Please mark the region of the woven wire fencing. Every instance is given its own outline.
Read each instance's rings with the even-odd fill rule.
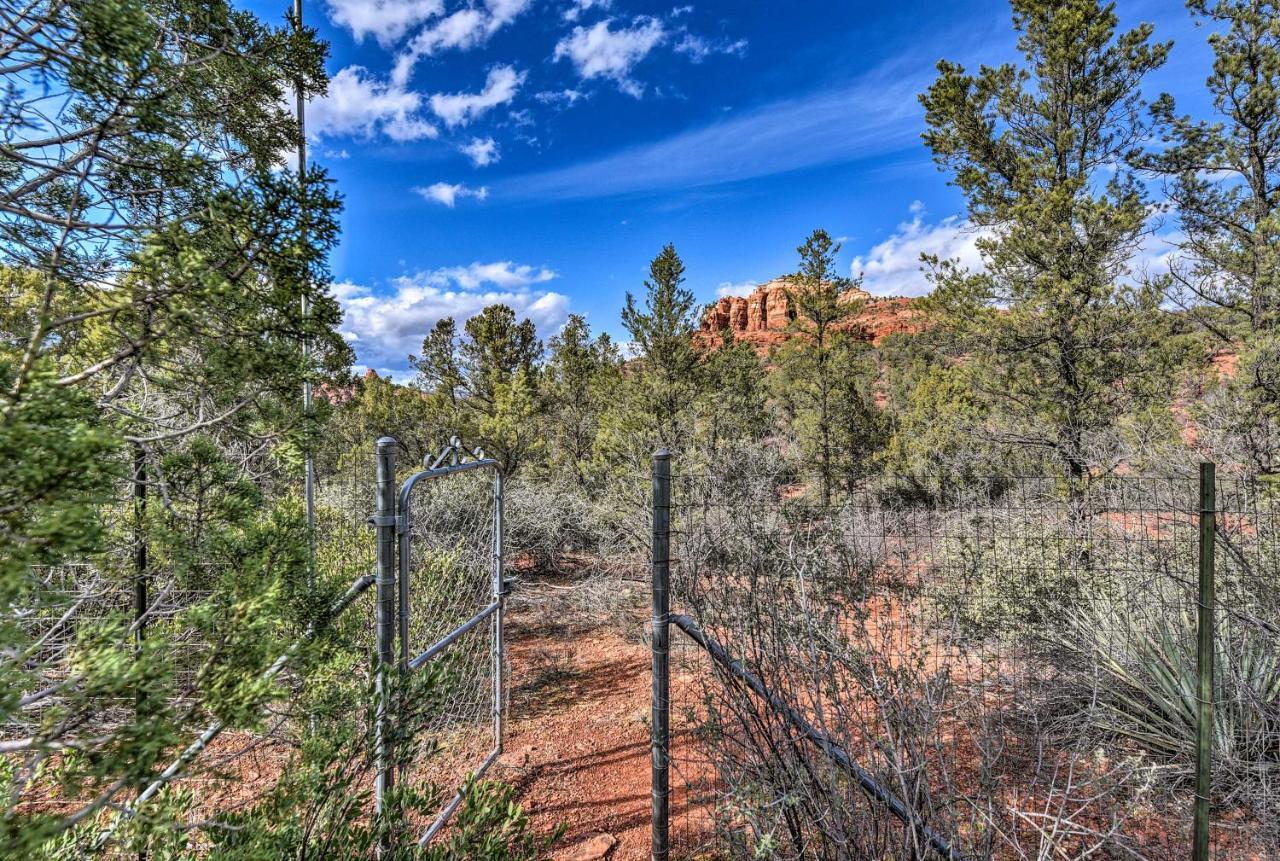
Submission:
[[[673,613],[685,613],[769,689],[771,701],[672,629],[671,857],[884,858],[940,857],[923,829],[943,838],[958,859],[1190,858],[1198,702],[1196,653],[1198,492],[1194,478],[1119,478],[1100,480],[1076,495],[1043,478],[978,482],[923,503],[865,491],[824,510],[800,491],[758,471],[681,476],[676,470],[672,502]],[[1214,858],[1280,859],[1280,492],[1269,484],[1227,479],[1218,481],[1211,848]],[[894,815],[889,798],[909,815]]]

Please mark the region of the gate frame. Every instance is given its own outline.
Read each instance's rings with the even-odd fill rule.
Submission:
[[[503,513],[505,475],[500,463],[478,447],[468,451],[455,435],[437,456],[426,455],[422,469],[405,479],[395,492],[395,439],[387,436],[378,441],[379,511],[372,520],[378,528],[378,583],[377,648],[380,685],[375,734],[378,753],[378,775],[375,787],[375,810],[382,813],[384,792],[405,776],[407,763],[390,764],[388,713],[383,675],[391,672],[395,639],[399,640],[396,667],[401,679],[428,663],[485,620],[489,620],[492,634],[491,657],[493,668],[493,748],[471,777],[480,779],[503,752],[505,685],[505,604],[508,591],[505,578]],[[409,657],[410,588],[409,584],[412,547],[411,508],[412,490],[419,482],[482,469],[493,470],[493,535],[490,603],[417,656]],[[466,797],[464,784],[417,841],[423,847],[446,825]]]

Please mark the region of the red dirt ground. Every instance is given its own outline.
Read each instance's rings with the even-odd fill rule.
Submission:
[[[557,859],[568,858],[598,834],[610,834],[618,841],[605,856],[613,861],[640,861],[649,857],[650,765],[649,746],[650,652],[639,640],[643,622],[638,614],[626,637],[617,627],[597,627],[582,632],[561,628],[545,634],[530,624],[545,613],[515,612],[510,636],[511,696],[504,756],[491,776],[516,784],[522,804],[540,833],[549,833],[561,822],[566,829],[554,852]]]

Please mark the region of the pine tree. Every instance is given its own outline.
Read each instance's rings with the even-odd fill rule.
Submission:
[[[674,246],[668,243],[651,262],[649,278],[644,282],[646,293],[644,308],[640,308],[634,296],[628,292],[622,315],[622,323],[631,336],[636,354],[636,364],[633,385],[636,397],[634,407],[645,414],[637,417],[651,438],[650,448],[660,445],[679,451],[687,447],[691,438],[694,400],[698,391],[699,358],[693,344],[693,336],[697,330],[696,303],[692,292],[683,286],[685,267]]]
[[[1167,372],[1152,361],[1153,319],[1160,299],[1158,284],[1129,285],[1129,263],[1148,228],[1144,189],[1128,165],[1148,131],[1139,89],[1145,75],[1165,63],[1170,44],[1152,44],[1150,24],[1118,34],[1114,5],[1088,0],[1013,0],[1013,19],[1024,64],[982,68],[975,76],[945,60],[939,63],[939,78],[922,97],[928,128],[924,138],[940,168],[949,170],[967,198],[970,220],[986,234],[978,241],[984,271],[968,273],[953,262],[930,261],[935,286],[930,305],[944,327],[957,333],[959,351],[973,368],[972,378],[992,407],[993,423],[982,430],[997,440],[1042,451],[1073,493],[1121,461],[1120,431],[1159,391]]]
[[[1153,114],[1163,134],[1164,148],[1142,159],[1142,165],[1167,178],[1168,195],[1177,213],[1181,237],[1177,244],[1184,259],[1171,273],[1182,300],[1225,348],[1243,352],[1241,367],[1227,394],[1232,433],[1245,443],[1245,455],[1261,473],[1280,470],[1280,193],[1280,16],[1274,3],[1251,0],[1192,0],[1192,12],[1222,29],[1208,37],[1214,53],[1213,71],[1206,82],[1216,116],[1210,121],[1177,115],[1174,99],[1166,93],[1153,106]],[[1204,313],[1205,309],[1221,309],[1222,313]]]
[[[816,229],[798,249],[800,268],[789,278],[788,297],[796,311],[795,336],[774,355],[779,370],[774,389],[789,410],[802,457],[817,475],[822,506],[830,505],[836,485],[849,486],[867,470],[869,454],[879,445],[878,416],[871,405],[866,383],[871,373],[864,361],[865,348],[848,333],[835,327],[855,316],[860,304],[850,299],[848,292],[859,287],[859,281],[840,275],[835,262],[841,246],[824,230]]]

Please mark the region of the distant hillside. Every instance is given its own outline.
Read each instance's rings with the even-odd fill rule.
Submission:
[[[789,337],[789,328],[796,315],[788,294],[788,287],[794,293],[795,286],[785,278],[777,278],[759,286],[748,297],[727,296],[708,307],[701,325],[700,337],[706,342],[717,343],[721,332],[730,331],[736,341],[751,343],[762,356],[772,347],[782,343]],[[857,289],[851,289],[842,294],[842,300],[852,303],[863,303],[859,312],[847,322],[837,325],[837,329],[854,332],[872,343],[878,343],[887,336],[896,333],[920,331],[923,325],[921,313],[916,306],[916,300],[902,297],[881,298]]]

